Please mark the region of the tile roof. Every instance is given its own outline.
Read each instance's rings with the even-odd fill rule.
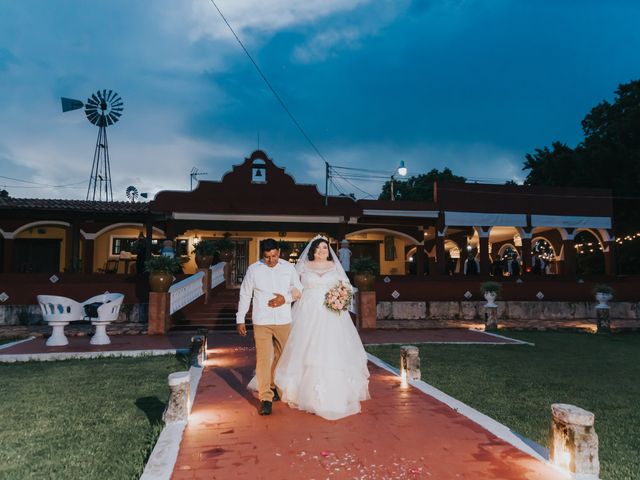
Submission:
[[[85,212],[114,214],[127,213],[145,213],[149,211],[148,202],[132,202],[114,201],[110,202],[104,201],[71,200],[67,199],[49,199],[27,198],[12,198],[0,198],[0,210],[31,210],[36,209],[40,210],[63,211]]]

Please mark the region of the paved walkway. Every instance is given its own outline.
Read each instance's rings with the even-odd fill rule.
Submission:
[[[371,364],[370,401],[364,402],[362,413],[339,421],[329,421],[276,402],[272,416],[260,417],[257,412],[258,402],[245,388],[253,372],[255,354],[251,341],[239,342],[235,336],[210,336],[209,358],[203,374],[190,420],[184,434],[172,479],[377,479],[558,480],[566,477],[493,435],[447,406],[411,387],[401,387],[397,377]]]

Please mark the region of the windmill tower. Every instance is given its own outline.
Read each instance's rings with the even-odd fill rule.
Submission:
[[[84,107],[87,119],[99,128],[94,154],[90,179],[86,199],[103,201],[103,196],[105,201],[113,201],[113,196],[110,169],[110,163],[106,128],[117,122],[122,114],[123,110],[123,102],[120,96],[112,90],[99,90],[87,99],[86,103],[73,99],[62,97],[61,100],[63,113]]]

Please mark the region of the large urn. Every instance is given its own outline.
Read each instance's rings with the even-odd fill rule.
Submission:
[[[156,271],[149,274],[149,284],[151,292],[163,293],[168,291],[172,283],[174,278],[172,274],[167,272]]]

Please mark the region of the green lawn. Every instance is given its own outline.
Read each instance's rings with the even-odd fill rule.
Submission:
[[[420,347],[423,380],[506,425],[515,431],[547,447],[550,418],[550,404],[555,403],[570,403],[594,412],[596,416],[595,426],[600,443],[601,477],[606,480],[640,479],[640,335],[597,335],[574,333],[537,332],[513,332],[506,335],[534,343],[536,346],[426,345]],[[398,368],[399,346],[367,347],[370,352]]]
[[[173,356],[0,364],[0,479],[29,479],[139,479],[147,458],[162,428],[161,416],[168,396],[167,374],[186,369],[184,363]]]

